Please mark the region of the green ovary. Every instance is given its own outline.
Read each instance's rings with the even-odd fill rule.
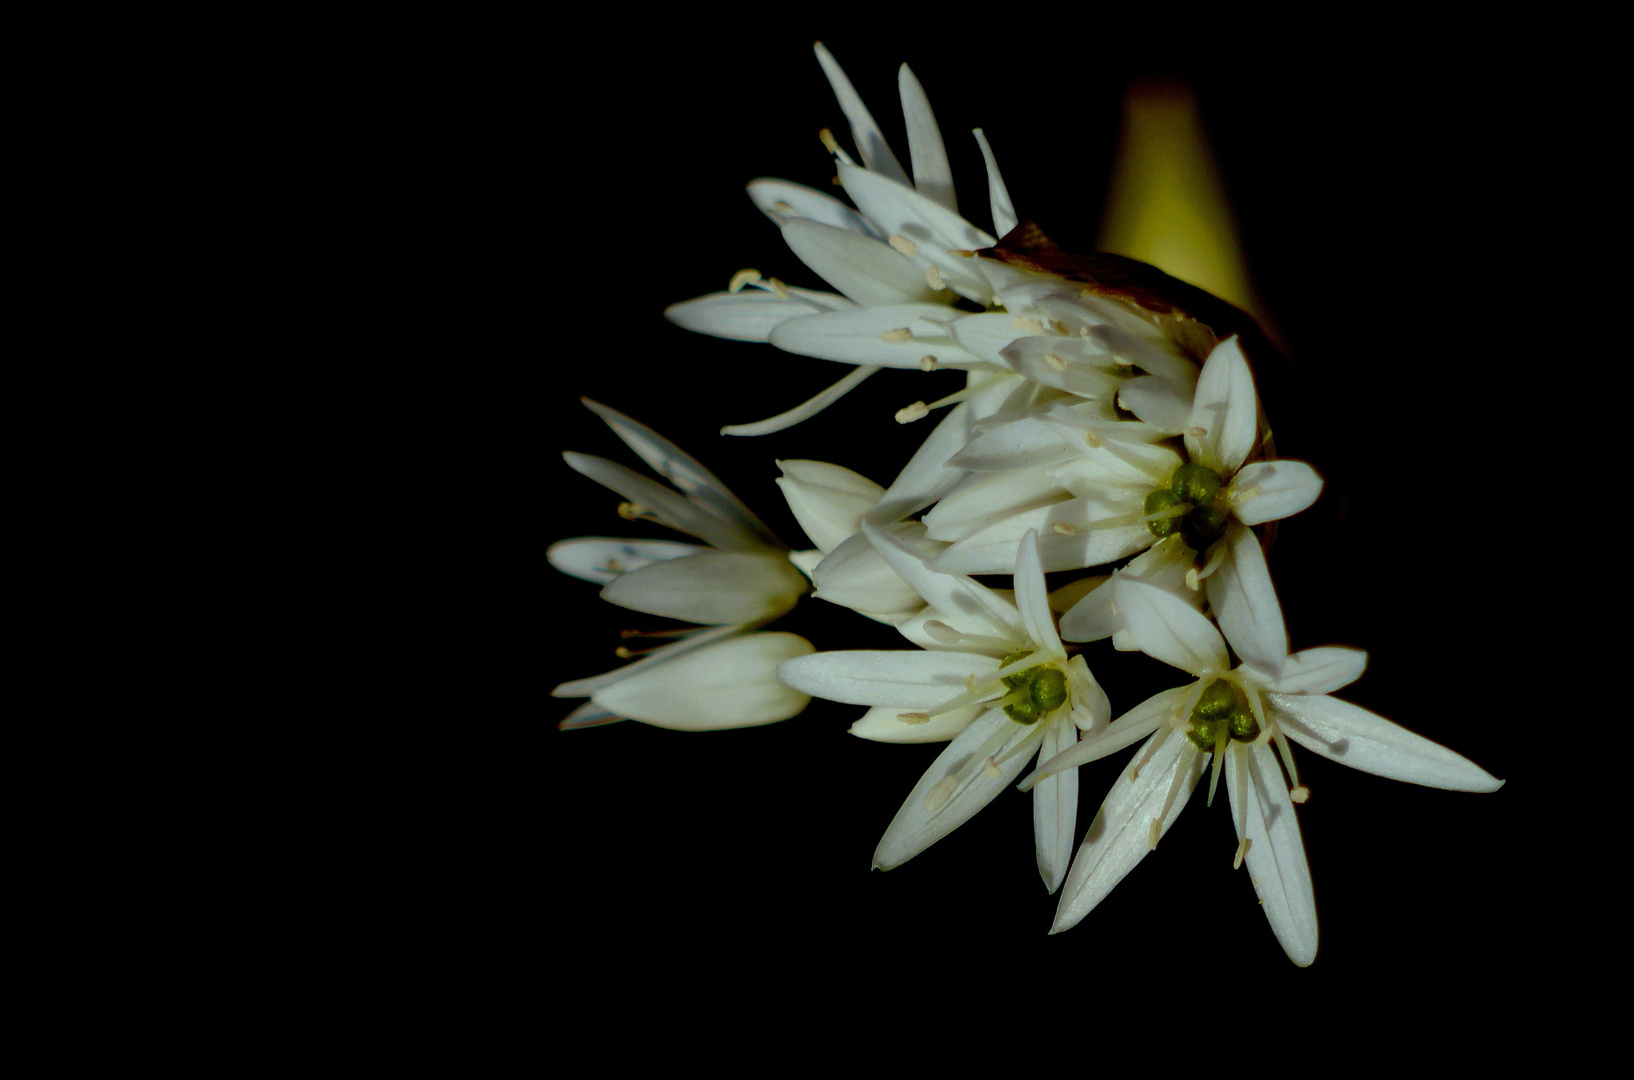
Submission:
[[[1252,710],[1239,696],[1238,692],[1227,680],[1215,679],[1203,692],[1191,713],[1187,737],[1201,750],[1212,753],[1224,739],[1250,742],[1258,737],[1260,729]]]
[[[1171,476],[1168,486],[1150,491],[1144,502],[1145,515],[1164,514],[1147,522],[1148,530],[1161,540],[1179,531],[1183,540],[1195,550],[1202,551],[1223,535],[1229,512],[1221,497],[1222,481],[1220,475],[1202,465],[1186,464],[1178,467]]]
[[[1066,676],[1060,669],[1041,665],[1004,677],[1002,681],[1011,691],[1003,707],[1006,715],[1018,723],[1030,725],[1067,704],[1069,696]],[[1022,651],[1006,657],[1002,662],[1005,667],[1029,655],[1031,651]]]

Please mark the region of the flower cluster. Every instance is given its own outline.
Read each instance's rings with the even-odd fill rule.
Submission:
[[[960,217],[943,142],[922,87],[905,66],[899,82],[910,155],[905,167],[830,53],[816,51],[850,126],[856,159],[824,131],[847,202],[800,185],[761,179],[748,190],[798,259],[833,290],[800,289],[746,270],[725,291],[672,306],[669,318],[687,329],[853,366],[846,376],[811,400],[727,433],[758,435],[800,424],[885,368],[961,370],[964,387],[936,403],[915,402],[896,417],[907,424],[946,409],[888,487],[822,460],[782,460],[779,485],[812,548],[792,552],[708,471],[658,435],[608,408],[590,405],[673,489],[607,460],[569,453],[569,465],[624,496],[624,515],[658,522],[702,541],[582,539],[552,546],[552,564],[600,585],[610,603],[700,626],[619,670],[559,685],[557,696],[590,698],[562,724],[574,728],[625,718],[689,729],[735,727],[787,719],[816,697],[863,707],[850,732],[867,740],[947,743],[883,833],[873,865],[890,870],[925,850],[1013,786],[1032,792],[1036,862],[1047,890],[1060,893],[1054,931],[1075,926],[1157,845],[1205,777],[1211,803],[1223,774],[1238,841],[1233,862],[1248,867],[1274,933],[1295,964],[1311,964],[1318,948],[1314,896],[1295,808],[1307,799],[1293,747],[1382,776],[1455,791],[1495,791],[1502,783],[1455,753],[1331,695],[1362,675],[1367,655],[1346,647],[1293,650],[1265,556],[1262,527],[1311,507],[1323,486],[1311,465],[1275,456],[1251,365],[1253,322],[1239,311],[1146,265],[1112,255],[1069,255],[1017,214],[982,133],[993,234]],[[814,598],[895,628],[906,648],[816,651],[803,637],[760,628],[794,609],[810,582]],[[1145,652],[1190,679],[1116,715],[1088,662],[1106,638],[1114,650]],[[1077,828],[1079,765],[1133,750],[1083,836]],[[1008,589],[976,579],[1007,575]]]

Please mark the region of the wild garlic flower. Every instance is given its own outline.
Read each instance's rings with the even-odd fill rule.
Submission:
[[[1287,655],[1285,629],[1268,576],[1241,586],[1249,600],[1220,622],[1225,635],[1181,598],[1147,582],[1114,576],[1111,587],[1127,632],[1145,653],[1196,676],[1195,683],[1159,693],[1076,746],[1044,764],[1021,784],[1022,788],[1146,739],[1130,766],[1118,776],[1079,849],[1061,897],[1052,934],[1076,925],[1160,842],[1210,765],[1209,802],[1224,771],[1238,841],[1233,866],[1246,863],[1272,929],[1290,959],[1302,967],[1313,962],[1317,947],[1317,920],[1309,869],[1294,808],[1310,794],[1300,782],[1289,740],[1323,756],[1378,775],[1451,790],[1491,792],[1503,784],[1464,758],[1367,711],[1328,696],[1362,675],[1367,654],[1355,649],[1322,646]],[[1264,575],[1263,562],[1243,561],[1244,578]],[[1241,656],[1256,658],[1232,667],[1228,645]]]
[[[696,730],[756,725],[785,719],[801,711],[810,699],[778,682],[775,674],[779,662],[814,651],[806,640],[789,633],[745,633],[789,612],[807,589],[804,577],[789,561],[787,547],[708,470],[669,441],[621,413],[588,400],[584,403],[673,488],[604,458],[575,453],[563,455],[570,467],[625,497],[619,513],[628,520],[651,520],[704,541],[705,546],[672,541],[589,537],[559,542],[548,549],[546,558],[560,571],[602,585],[601,599],[635,611],[699,625],[689,630],[660,632],[658,636],[679,638],[627,666],[556,686],[552,696],[591,699],[561,723],[563,728],[584,727],[629,717],[658,726]]]
[[[817,697],[871,707],[852,732],[888,741],[952,740],[907,798],[876,849],[873,862],[880,870],[899,866],[972,817],[1020,774],[1035,753],[1054,758],[1076,742],[1079,731],[1097,731],[1110,715],[1106,697],[1081,656],[1068,657],[1056,631],[1034,535],[1024,537],[1015,556],[1013,601],[961,575],[938,573],[889,536],[866,524],[864,529],[896,568],[925,598],[931,610],[916,629],[929,639],[925,652],[879,651],[822,652],[783,663],[779,674],[788,685]],[[1062,774],[1034,787],[1035,846],[1041,875],[1051,893],[1060,885],[1070,854],[1076,819],[1077,778]]]

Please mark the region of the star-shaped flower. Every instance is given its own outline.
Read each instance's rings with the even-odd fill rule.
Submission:
[[[1239,840],[1234,865],[1246,862],[1270,924],[1290,959],[1302,966],[1312,963],[1317,949],[1317,923],[1309,870],[1294,809],[1309,793],[1299,782],[1289,740],[1320,755],[1378,775],[1451,790],[1490,792],[1503,784],[1466,759],[1368,711],[1329,696],[1361,675],[1367,656],[1358,650],[1325,646],[1287,655],[1285,629],[1268,578],[1242,586],[1255,600],[1221,623],[1225,636],[1185,600],[1148,582],[1115,576],[1111,588],[1127,634],[1144,652],[1196,676],[1195,683],[1159,693],[1067,752],[1043,764],[1021,787],[1147,739],[1111,789],[1078,851],[1061,898],[1052,932],[1066,930],[1084,918],[1169,830],[1211,762],[1210,801],[1223,770]],[[1255,655],[1259,661],[1232,666],[1227,642],[1241,655]],[[1243,560],[1244,577],[1263,575],[1263,561]]]
[[[921,592],[929,610],[903,632],[924,637],[926,652],[848,651],[819,653],[783,663],[779,675],[792,687],[815,696],[872,707],[853,732],[908,742],[916,729],[952,741],[910,793],[875,851],[874,865],[885,870],[902,864],[973,816],[1019,775],[1036,750],[1051,758],[1076,742],[1080,730],[1096,730],[1109,716],[1106,699],[1081,656],[1068,657],[1056,631],[1033,534],[1023,537],[1015,559],[1013,601],[963,576],[933,572],[913,550],[865,522],[864,530],[903,578]],[[1035,843],[1041,875],[1052,893],[1059,885],[1069,858],[1076,812],[1076,780],[1056,776],[1034,788]]]

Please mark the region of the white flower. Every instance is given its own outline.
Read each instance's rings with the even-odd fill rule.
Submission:
[[[674,485],[673,489],[607,459],[576,453],[563,455],[570,467],[624,496],[623,517],[655,521],[705,541],[705,546],[665,540],[627,540],[591,537],[554,543],[546,554],[553,566],[567,574],[603,585],[601,598],[631,610],[701,625],[635,663],[593,677],[562,683],[552,692],[555,697],[587,697],[591,699],[561,723],[565,729],[630,718],[661,726],[695,730],[755,725],[785,719],[801,711],[809,699],[779,683],[774,672],[782,661],[814,651],[805,639],[786,633],[744,633],[789,612],[807,588],[803,576],[788,560],[787,548],[714,476],[676,446],[625,415],[588,400],[584,403],[648,464]]]
[[[1254,599],[1222,624],[1225,637],[1202,615],[1175,594],[1140,580],[1116,577],[1111,587],[1127,632],[1143,651],[1197,677],[1193,684],[1161,692],[1036,771],[1021,786],[1110,754],[1145,737],[1145,744],[1111,789],[1080,847],[1061,898],[1052,932],[1066,930],[1084,918],[1168,831],[1211,761],[1210,801],[1223,770],[1239,841],[1233,865],[1246,861],[1270,925],[1289,957],[1300,966],[1311,964],[1317,949],[1317,922],[1309,870],[1294,809],[1309,793],[1299,784],[1289,739],[1323,756],[1378,775],[1451,790],[1493,791],[1503,784],[1471,762],[1376,715],[1327,695],[1361,676],[1367,654],[1350,648],[1324,647],[1287,655],[1285,629],[1268,578],[1242,587]],[[1232,669],[1227,642],[1239,653],[1261,658]],[[1244,577],[1263,574],[1263,563],[1243,562]]]
[[[1019,775],[1036,750],[1051,758],[1075,743],[1080,730],[1095,730],[1109,717],[1106,699],[1081,656],[1068,657],[1056,632],[1034,536],[1024,537],[1015,558],[1013,602],[965,577],[934,572],[907,547],[866,523],[864,529],[899,573],[923,595],[930,610],[910,632],[925,635],[926,652],[876,651],[826,652],[785,662],[779,672],[785,683],[815,696],[872,707],[853,732],[870,737],[908,742],[916,728],[952,742],[920,780],[888,828],[874,856],[874,865],[885,870],[902,864],[973,816]],[[1034,787],[1035,845],[1041,874],[1050,892],[1058,888],[1070,854],[1076,811],[1076,779],[1060,775]]]

